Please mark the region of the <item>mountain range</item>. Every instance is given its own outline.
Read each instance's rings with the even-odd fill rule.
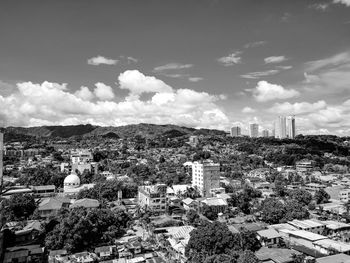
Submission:
[[[168,124],[166,125],[161,125],[141,123],[139,124],[135,124],[123,126],[115,126],[117,127],[110,126],[106,127],[90,125],[91,124],[62,126],[50,126],[28,127],[11,127],[3,128],[3,132],[5,133],[5,137],[27,136],[41,138],[69,138],[78,136],[85,137],[92,137],[97,136],[113,138],[122,138],[133,137],[137,135],[147,138],[151,138],[160,136],[171,137],[177,137],[185,135],[225,135],[224,131],[204,129],[198,129]]]

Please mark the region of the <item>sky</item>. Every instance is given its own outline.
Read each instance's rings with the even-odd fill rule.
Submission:
[[[258,123],[261,129],[273,130],[273,122],[280,115],[296,115],[297,134],[334,134],[342,136],[350,136],[350,0],[120,0],[50,0],[42,1],[0,0],[0,126],[26,126],[87,124],[114,126],[140,123],[173,124],[198,128],[210,128],[226,130],[238,124],[246,134],[249,123]]]

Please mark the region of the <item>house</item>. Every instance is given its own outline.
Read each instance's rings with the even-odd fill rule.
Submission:
[[[30,186],[33,192],[33,196],[36,197],[51,197],[55,195],[56,191],[56,189],[55,185],[44,185],[40,186]]]
[[[31,262],[42,263],[46,262],[45,253],[45,249],[44,247],[40,247],[40,245],[30,245],[26,246],[22,246],[10,247],[6,248],[6,250],[4,254],[4,263],[22,263]]]
[[[316,263],[346,263],[350,262],[350,256],[342,253],[341,254],[337,254],[329,256],[323,257],[316,259]]]
[[[96,247],[94,251],[96,255],[101,259],[99,260],[103,260],[114,259],[118,254],[117,249],[115,245],[111,246],[108,246]]]
[[[63,249],[64,250],[51,250],[49,251],[48,262],[50,263],[54,263],[61,262],[63,257],[67,256],[67,250]]]
[[[272,248],[262,247],[261,249],[255,252],[256,257],[262,262],[275,263],[293,263],[294,261],[294,255],[299,255],[303,254],[299,252],[292,249],[280,248]]]
[[[257,231],[257,238],[263,246],[271,247],[272,246],[277,246],[280,242],[282,238],[281,234],[278,233],[275,229],[271,228],[264,230]]]
[[[190,198],[185,198],[187,199],[182,200],[183,206],[185,210],[196,210],[197,212],[198,208],[198,202]]]
[[[77,207],[94,208],[98,208],[100,205],[99,201],[95,199],[84,198],[82,199],[77,200],[69,207],[73,208]]]
[[[323,234],[325,230],[325,225],[319,222],[311,220],[292,220],[294,221],[290,221],[287,223],[297,228],[298,229],[307,231],[318,234]]]
[[[221,198],[213,197],[209,198],[205,198],[205,199],[200,201],[200,205],[201,207],[206,206],[208,206],[212,208],[215,213],[221,213],[225,211],[227,209],[228,205],[226,200]]]

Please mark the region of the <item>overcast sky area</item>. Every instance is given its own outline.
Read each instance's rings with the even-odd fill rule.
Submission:
[[[108,126],[116,126],[139,123],[169,124],[229,130],[232,125],[241,125],[245,134],[248,124],[254,122],[259,123],[262,129],[272,129],[274,120],[279,115],[296,115],[297,133],[350,135],[350,0],[130,0],[52,0],[40,1],[0,0],[0,126],[22,126],[90,124]]]

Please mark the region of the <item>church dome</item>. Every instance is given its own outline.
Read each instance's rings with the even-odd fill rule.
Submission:
[[[71,173],[71,174],[67,176],[64,180],[64,187],[76,187],[80,186],[80,180],[76,173],[74,172]]]

